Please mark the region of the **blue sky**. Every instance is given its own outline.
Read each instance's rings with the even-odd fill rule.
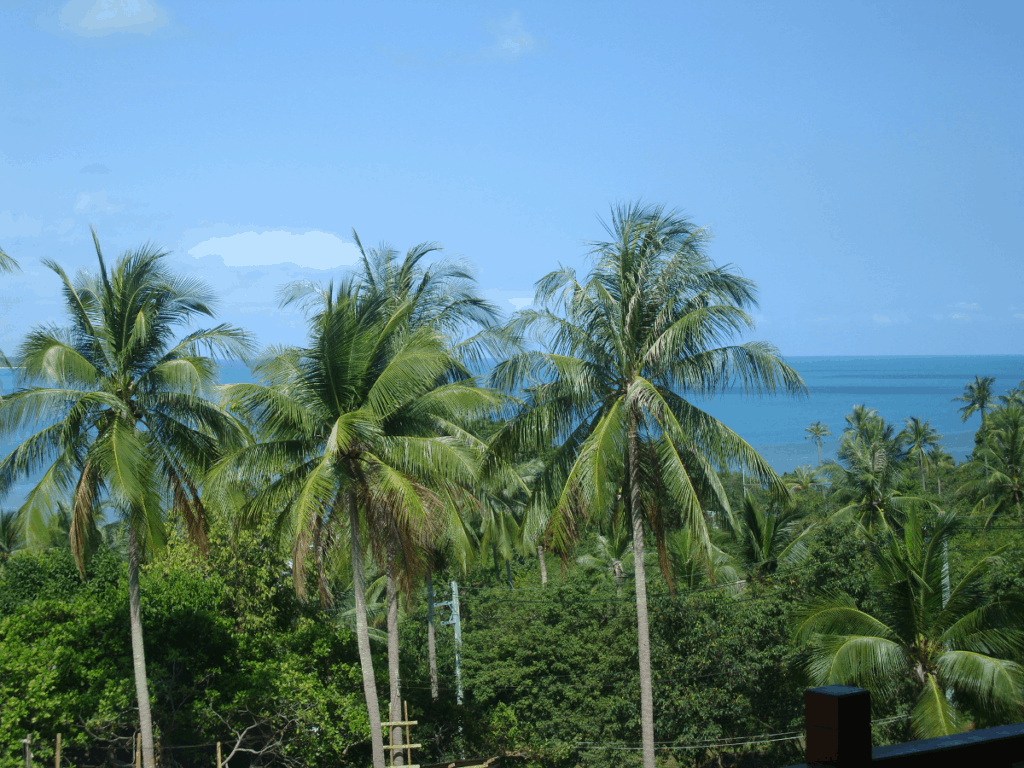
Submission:
[[[679,209],[717,234],[709,252],[718,263],[733,263],[761,286],[755,338],[771,341],[786,355],[1021,354],[1024,325],[1024,99],[1024,3],[769,3],[296,3],[75,0],[71,3],[0,1],[0,246],[22,263],[22,274],[0,277],[0,347],[11,353],[29,326],[61,320],[56,278],[38,264],[47,255],[70,269],[96,266],[87,227],[94,223],[107,254],[150,240],[172,251],[175,266],[203,274],[222,294],[219,318],[247,327],[264,343],[302,340],[302,318],[276,307],[275,290],[289,279],[331,277],[353,259],[352,227],[367,244],[388,242],[402,249],[428,239],[476,263],[482,290],[508,312],[529,302],[534,281],[560,263],[586,268],[584,240],[599,238],[611,204],[639,198]]]

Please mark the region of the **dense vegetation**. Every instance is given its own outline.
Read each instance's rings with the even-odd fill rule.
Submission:
[[[707,259],[703,231],[662,208],[617,209],[586,279],[563,268],[538,281],[538,301],[506,323],[478,294],[468,264],[427,258],[437,247],[363,249],[360,267],[341,284],[289,286],[282,301],[302,303],[309,315],[308,337],[255,355],[246,332],[223,325],[178,336],[185,320],[213,313],[213,295],[195,280],[165,272],[161,253],[147,247],[123,255],[109,271],[96,242],[100,272],[71,279],[49,262],[64,287],[68,326],[35,328],[11,357],[20,387],[0,400],[0,430],[21,442],[0,464],[0,493],[21,478],[44,473],[21,508],[0,513],[0,765],[21,764],[21,739],[30,734],[37,759],[52,760],[55,733],[62,733],[64,765],[118,765],[132,762],[137,734],[145,765],[210,765],[218,741],[230,765],[382,765],[387,708],[408,700],[419,764],[466,756],[506,756],[507,764],[528,766],[709,765],[780,766],[801,761],[803,688],[841,682],[871,689],[876,744],[1024,720],[1024,524],[1024,389],[996,395],[990,378],[977,377],[958,400],[963,419],[980,417],[974,455],[957,466],[927,421],[910,416],[901,427],[862,404],[847,416],[837,460],[820,462],[820,447],[831,428],[817,421],[805,430],[819,448],[819,464],[779,477],[744,441],[685,399],[742,382],[749,391],[803,394],[803,383],[768,344],[730,342],[749,322],[755,286]],[[216,387],[215,354],[250,359],[256,383]],[[429,603],[449,600],[458,582],[462,635],[459,677],[449,611]]]

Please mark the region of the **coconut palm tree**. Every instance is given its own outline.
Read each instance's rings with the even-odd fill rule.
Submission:
[[[406,319],[412,305],[409,301],[391,313],[384,313],[381,295],[363,292],[359,284],[351,281],[322,288],[317,298],[307,290],[301,294],[317,312],[311,317],[308,347],[275,349],[253,369],[259,382],[225,385],[222,389],[227,405],[250,420],[260,439],[222,463],[214,477],[219,485],[237,481],[259,488],[244,510],[247,520],[276,516],[278,526],[292,538],[296,577],[301,578],[303,559],[308,551],[314,522],[320,517],[348,534],[360,662],[372,740],[373,766],[384,768],[379,709],[367,629],[364,575],[364,535],[379,562],[387,562],[386,550],[397,543],[408,573],[415,574],[422,557],[422,546],[444,505],[444,494],[437,489],[449,482],[469,486],[475,476],[478,448],[460,435],[446,434],[444,426],[488,409],[494,401],[487,393],[463,382],[468,376],[434,328],[409,329]],[[293,292],[282,301],[296,300]]]
[[[855,404],[851,412],[844,417],[847,426],[843,430],[842,437],[860,437],[865,440],[869,440],[872,433],[882,420],[876,409],[870,408],[863,404]]]
[[[31,331],[18,350],[21,388],[0,402],[0,433],[10,434],[29,427],[35,432],[0,462],[0,494],[9,491],[15,481],[44,471],[19,511],[31,540],[64,503],[70,510],[69,541],[83,579],[90,543],[95,541],[95,517],[105,499],[127,524],[131,639],[144,765],[154,768],[153,738],[142,634],[139,566],[146,549],[163,541],[162,516],[167,508],[180,517],[193,541],[203,550],[207,548],[205,508],[199,491],[205,471],[223,451],[241,443],[245,432],[230,414],[206,398],[216,378],[216,365],[203,351],[241,357],[249,348],[248,335],[227,325],[192,332],[175,342],[175,329],[198,315],[212,316],[213,293],[197,279],[169,273],[162,261],[166,254],[148,245],[123,253],[108,271],[96,234],[92,232],[99,266],[98,274],[80,274],[73,282],[54,261],[43,261],[61,280],[69,327],[42,326]]]
[[[937,433],[931,426],[929,421],[916,416],[907,417],[904,433],[909,455],[917,457],[920,473],[922,490],[927,493],[925,470],[925,454],[938,444],[942,436]]]
[[[740,568],[735,558],[724,549],[728,535],[722,531],[716,531],[712,536],[711,554],[710,559],[703,544],[695,539],[687,529],[682,528],[669,532],[666,536],[668,553],[674,580],[685,589],[694,589],[707,585],[717,585],[725,589],[727,593],[734,595],[741,591],[745,582]]]
[[[653,709],[643,532],[660,494],[667,495],[679,524],[690,529],[710,557],[711,547],[703,504],[730,510],[715,466],[743,466],[780,497],[788,495],[784,485],[767,463],[739,436],[685,398],[706,396],[740,382],[746,392],[807,392],[797,372],[784,364],[773,347],[761,341],[721,347],[723,341],[754,323],[744,309],[755,305],[755,284],[726,268],[713,265],[703,251],[709,234],[673,211],[633,204],[614,208],[607,230],[612,240],[593,243],[594,268],[581,283],[571,268],[558,269],[539,280],[533,309],[521,310],[510,324],[517,337],[534,334],[547,351],[523,352],[496,366],[491,380],[506,392],[525,392],[526,403],[494,441],[495,455],[539,455],[555,441],[559,444],[536,481],[531,498],[532,511],[548,517],[547,540],[557,551],[568,552],[586,517],[610,518],[622,513],[631,525],[636,582],[643,766],[654,767]]]
[[[10,273],[20,268],[18,263],[0,248],[0,274]],[[3,366],[10,367],[10,363],[7,359],[2,350],[0,350],[0,362]],[[3,394],[2,389],[0,391],[0,398]]]
[[[795,468],[789,478],[788,486],[789,492],[801,492],[818,490],[824,495],[829,483],[823,479],[818,468],[813,468],[807,465],[802,465]]]
[[[749,492],[744,494],[744,500],[740,515],[736,515],[736,524],[730,531],[733,541],[732,550],[737,561],[748,565],[751,578],[757,580],[773,573],[780,562],[800,563],[807,555],[807,537],[814,528],[814,524],[808,525],[791,505],[774,504],[766,511]]]
[[[17,550],[24,546],[23,528],[17,512],[13,510],[1,510],[0,515],[0,561],[6,560]]]
[[[596,533],[592,552],[579,555],[576,560],[581,569],[603,581],[614,584],[617,589],[617,593],[621,596],[622,586],[626,579],[632,576],[634,568],[634,556],[628,528],[619,520],[614,520],[607,534]]]
[[[963,707],[966,703],[1017,722],[1024,714],[1024,671],[1014,660],[1024,649],[1024,601],[1017,597],[991,599],[979,582],[998,559],[999,549],[969,565],[964,576],[951,589],[947,600],[943,601],[943,546],[963,522],[951,512],[937,517],[931,537],[925,541],[916,511],[911,510],[902,537],[873,545],[876,610],[871,614],[859,608],[853,598],[839,592],[823,592],[794,612],[793,633],[795,640],[810,651],[806,669],[813,685],[853,685],[869,689],[879,702],[887,700],[909,679],[919,692],[912,714],[912,726],[918,739],[958,733],[964,726]]]
[[[982,473],[979,478],[968,482],[959,490],[959,494],[981,496],[975,511],[986,516],[985,525],[989,525],[995,517],[1012,515],[1020,519],[1024,513],[1022,506],[1024,502],[1024,407],[997,408],[989,416],[987,433],[983,444],[978,453],[982,461],[971,462]]]
[[[824,438],[828,436],[833,436],[828,426],[820,421],[816,421],[803,430],[808,434],[804,436],[806,440],[811,440],[815,443],[818,453],[818,464],[821,465],[821,452]]]
[[[442,250],[438,243],[422,243],[409,249],[402,258],[398,251],[386,243],[375,249],[364,247],[354,228],[353,238],[360,253],[360,267],[357,271],[361,301],[378,303],[382,318],[387,322],[400,318],[403,328],[395,337],[397,344],[409,333],[429,329],[444,338],[453,357],[466,367],[479,367],[485,356],[501,356],[509,351],[508,338],[500,326],[500,312],[494,304],[480,296],[472,265],[465,261],[444,256],[427,265],[425,258]],[[387,581],[390,697],[392,712],[401,711],[399,664],[398,609],[399,553],[406,548],[395,538],[400,535],[398,526],[391,525],[391,538],[385,548],[385,569]],[[501,549],[511,581],[510,566],[511,550],[518,546],[518,527],[509,509],[492,507],[484,516],[487,547],[496,544],[495,555]],[[457,536],[466,527],[459,512],[478,506],[471,488],[453,489],[461,504],[451,497],[446,528]],[[464,439],[474,438],[464,422],[455,427]],[[403,730],[395,726],[391,744],[402,744]],[[432,586],[432,575],[427,568],[423,579]],[[404,763],[400,752],[396,757],[396,764]],[[434,542],[425,541],[429,549]],[[450,541],[450,535],[440,534]]]
[[[965,385],[963,394],[952,399],[953,402],[963,402],[964,404],[958,411],[961,416],[961,421],[965,422],[975,413],[980,413],[981,419],[981,437],[983,441],[986,423],[986,414],[995,405],[995,399],[992,388],[995,382],[995,378],[990,376],[980,377],[976,375],[974,381]]]
[[[1014,388],[1007,390],[1007,395],[1002,395],[997,397],[1001,406],[1005,408],[1016,406],[1024,407],[1024,381],[1022,381]]]
[[[935,470],[937,485],[937,493],[940,497],[942,493],[941,484],[941,478],[942,470],[955,468],[956,465],[953,456],[946,451],[941,445],[935,444],[929,452],[929,459]]]
[[[919,504],[930,506],[930,502],[921,497],[903,495],[899,489],[903,476],[902,466],[907,455],[904,432],[895,432],[895,427],[876,414],[866,419],[857,417],[857,407],[846,419],[853,422],[841,441],[837,461],[826,461],[824,470],[831,476],[833,492],[843,506],[834,514],[838,516],[850,515],[870,533],[877,529],[901,528],[908,505]]]

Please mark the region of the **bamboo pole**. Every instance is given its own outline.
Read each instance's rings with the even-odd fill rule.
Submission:
[[[216,764],[217,768],[222,768],[222,752],[221,743],[219,740],[216,744]]]
[[[58,732],[56,735],[55,754],[54,762],[55,768],[60,768],[61,757],[62,737],[61,733]]]
[[[28,734],[22,741],[24,748],[24,760],[25,768],[32,768],[31,734]]]
[[[142,749],[141,734],[136,734],[135,743],[135,758],[136,768],[142,768]]]

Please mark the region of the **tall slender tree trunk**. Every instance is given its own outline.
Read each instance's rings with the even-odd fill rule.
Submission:
[[[648,608],[647,604],[644,557],[644,534],[638,461],[638,437],[636,416],[632,412],[629,416],[627,443],[629,482],[630,488],[629,500],[633,532],[633,545],[638,637],[639,672],[641,696],[641,727],[643,768],[655,768],[653,705],[652,680]]]
[[[542,587],[546,586],[548,579],[547,575],[545,554],[543,545],[537,545],[537,552],[540,568],[541,579]]]
[[[428,570],[425,577],[428,601],[428,661],[432,702],[437,702],[439,697],[436,651],[434,607],[434,594],[432,580],[432,572]]]
[[[941,488],[941,468],[936,461],[936,468],[937,490],[940,497],[942,493]]]
[[[510,563],[510,559],[505,561],[506,569],[506,578],[510,591],[514,590],[513,589],[513,581]]]
[[[140,729],[142,744],[143,768],[155,768],[155,758],[151,711],[147,682],[143,637],[141,619],[141,597],[139,581],[140,555],[137,533],[134,525],[129,522],[129,578],[130,628],[134,674],[139,712]]]
[[[372,768],[385,768],[385,763],[378,696],[375,681],[369,642],[365,595],[363,552],[361,545],[359,519],[356,499],[354,493],[348,492],[350,530],[350,546],[356,619],[356,637],[365,698],[367,706],[372,750]]]
[[[923,492],[927,493],[925,472],[924,467],[923,457],[923,453],[919,451],[919,463],[921,478]]]
[[[399,662],[398,613],[397,558],[398,545],[397,531],[392,523],[386,549],[387,633],[390,714],[389,721],[402,721],[402,704]],[[398,745],[403,743],[403,727],[393,725],[390,729],[390,745]],[[405,765],[403,752],[398,751],[393,755],[394,765],[401,766]]]
[[[821,464],[821,458],[822,444],[819,440],[817,443],[818,455],[818,465],[820,468]]]

